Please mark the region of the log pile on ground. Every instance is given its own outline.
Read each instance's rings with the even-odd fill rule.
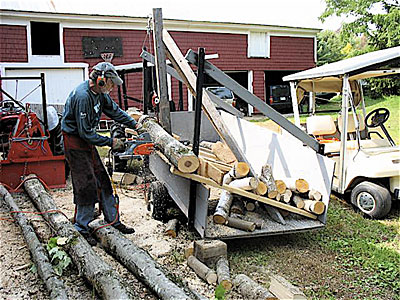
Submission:
[[[229,263],[227,259],[227,244],[219,240],[198,240],[193,242],[189,248],[185,250],[185,255],[187,258],[188,265],[198,276],[211,285],[221,284],[227,292],[232,288],[232,283],[230,275]]]

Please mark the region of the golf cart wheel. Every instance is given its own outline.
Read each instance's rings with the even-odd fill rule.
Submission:
[[[366,215],[376,219],[381,218],[387,215],[391,208],[391,196],[388,190],[381,186],[371,182],[366,181],[359,184],[352,190],[351,197],[351,202]]]

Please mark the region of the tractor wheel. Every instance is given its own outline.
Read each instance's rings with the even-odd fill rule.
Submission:
[[[366,181],[359,184],[352,190],[351,197],[351,202],[366,215],[376,219],[381,218],[385,216],[390,212],[391,206],[391,196],[388,190],[381,186],[371,182]]]

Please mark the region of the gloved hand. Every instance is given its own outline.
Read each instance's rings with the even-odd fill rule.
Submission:
[[[113,150],[115,151],[124,150],[125,148],[124,142],[120,139],[116,138],[113,138],[112,147]]]
[[[143,128],[142,124],[138,123],[137,122],[135,130],[139,135],[147,131],[146,130],[146,129]]]

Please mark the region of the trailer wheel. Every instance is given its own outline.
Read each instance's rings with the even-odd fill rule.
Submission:
[[[364,181],[359,184],[352,190],[351,197],[351,202],[366,215],[367,215],[373,218],[381,218],[385,216],[390,212],[391,206],[391,196],[388,190],[385,188],[372,182]]]
[[[172,199],[171,198],[166,187],[159,181],[155,181],[150,184],[149,191],[149,203],[152,208],[152,217],[156,220],[160,221],[165,222],[167,217],[166,212],[168,207],[171,206]]]

